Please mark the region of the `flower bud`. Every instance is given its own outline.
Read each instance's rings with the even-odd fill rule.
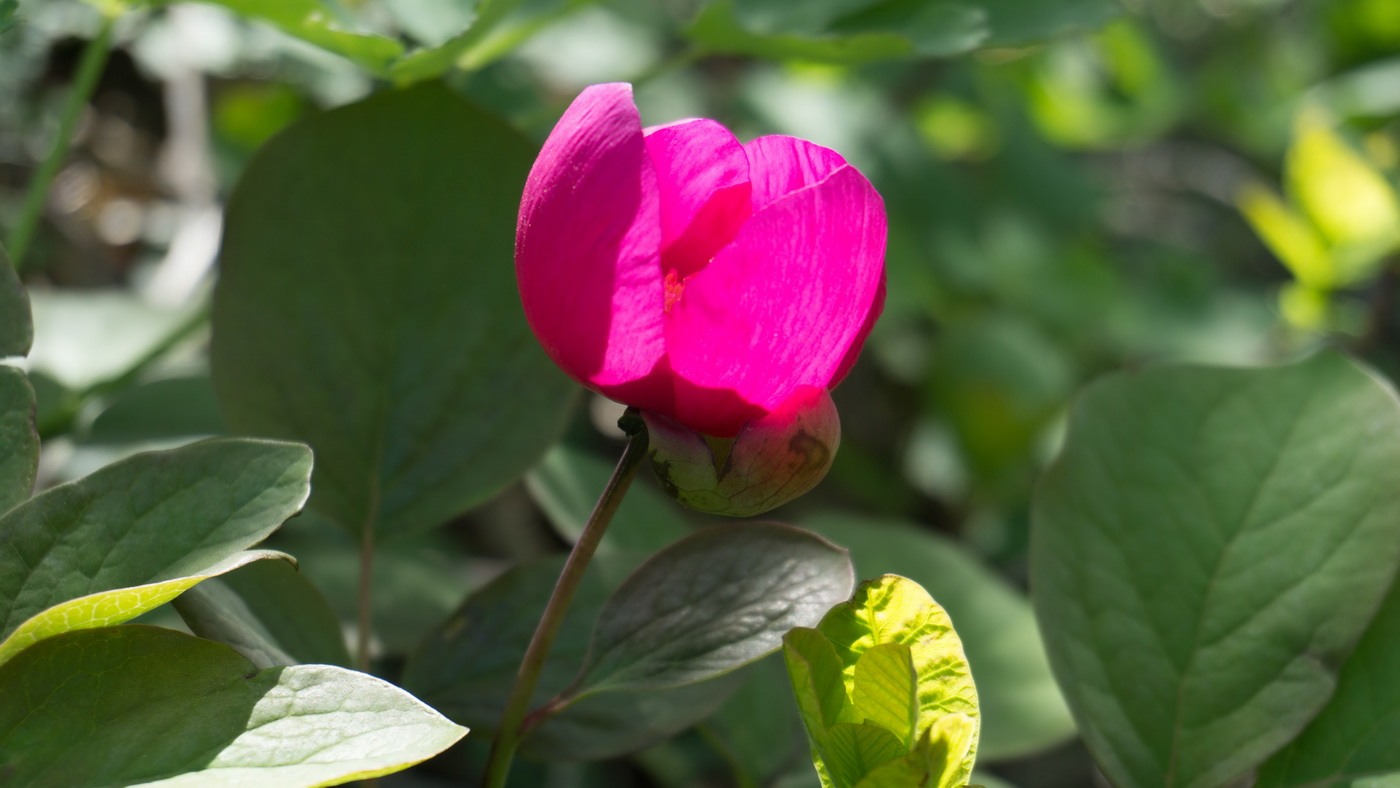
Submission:
[[[740,517],[760,515],[809,491],[827,474],[840,442],[839,416],[828,392],[823,387],[799,386],[777,409],[760,418],[746,422],[734,438],[718,438],[702,435],[664,414],[643,410],[641,414],[649,433],[649,456],[657,478],[669,494],[686,507],[709,513]]]

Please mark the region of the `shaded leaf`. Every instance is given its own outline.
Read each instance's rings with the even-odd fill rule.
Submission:
[[[667,689],[595,694],[576,701],[549,717],[524,740],[521,749],[522,755],[541,760],[599,760],[634,752],[669,738],[715,713],[746,678],[745,671],[734,671],[705,681]]]
[[[174,606],[194,634],[229,645],[260,668],[310,663],[349,666],[351,662],[339,622],[323,595],[290,563],[285,561],[257,561],[191,588],[174,601]]]
[[[183,438],[224,434],[225,430],[209,377],[203,375],[158,379],[123,390],[114,396],[104,410],[96,416],[82,440],[86,443],[126,443],[151,440]]]
[[[230,201],[214,307],[211,359],[214,384],[230,427],[236,431],[305,440],[318,452],[312,506],[358,534],[369,524],[384,535],[434,527],[490,496],[521,475],[559,435],[575,388],[548,360],[527,328],[516,291],[512,255],[516,206],[534,147],[498,119],[463,102],[438,83],[387,93],[296,123],[258,152]]]
[[[80,480],[42,492],[0,517],[0,637],[0,662],[33,641],[70,629],[120,623],[169,600],[202,579],[257,559],[281,555],[267,551],[242,552],[260,541],[300,509],[307,496],[312,455],[303,445],[244,439],[215,439],[168,451],[135,455]]]
[[[1381,788],[1370,780],[1390,772],[1389,785],[1400,784],[1400,752],[1395,745],[1400,739],[1400,653],[1395,646],[1400,640],[1400,584],[1394,584],[1363,638],[1341,668],[1336,689],[1328,703],[1295,740],[1268,760],[1259,770],[1255,788],[1343,788],[1351,785]]]
[[[330,785],[395,772],[440,752],[467,733],[406,693],[377,678],[336,667],[312,665],[256,671],[253,665],[226,646],[157,627],[127,625],[67,633],[43,641],[0,668],[0,695],[8,699],[0,709],[0,768],[10,783],[81,788],[138,783],[166,788],[272,785],[288,788]]]
[[[598,615],[588,661],[573,695],[582,696],[598,692],[667,688],[704,680],[753,661],[777,649],[789,628],[814,624],[831,607],[847,597],[853,584],[853,571],[846,551],[807,531],[773,522],[715,525],[689,535],[649,559],[616,590]]]
[[[29,300],[14,268],[4,248],[0,246],[0,357],[27,355],[32,344],[33,330]],[[13,19],[8,17],[15,7],[15,0],[0,0],[0,34],[13,23]]]
[[[610,464],[583,450],[561,443],[550,450],[525,478],[526,488],[559,534],[571,543],[577,540],[612,472]],[[605,554],[628,552],[647,557],[691,532],[679,507],[662,492],[649,484],[646,478],[634,480],[610,524],[598,549]]]
[[[1031,548],[1032,587],[1051,661],[1091,750],[1110,779],[1120,786],[1222,786],[1245,774],[1297,735],[1332,695],[1340,663],[1362,634],[1400,565],[1400,497],[1400,406],[1390,388],[1346,358],[1325,354],[1284,367],[1245,369],[1172,366],[1106,376],[1083,392],[1074,410],[1064,451],[1037,490]]]
[[[524,654],[563,566],[563,557],[553,557],[511,569],[468,596],[455,613],[425,639],[406,664],[401,685],[454,720],[483,732],[495,731]],[[570,606],[540,678],[531,706],[538,706],[566,689],[584,661],[594,620],[611,590],[601,578],[607,556],[595,556]]]
[[[724,754],[735,770],[755,784],[766,784],[799,758],[806,759],[801,720],[793,701],[794,696],[781,657],[774,655],[763,659],[746,669],[747,679],[718,712],[702,723],[701,730],[705,739]]]
[[[39,458],[39,439],[35,429],[35,400],[34,393],[23,372],[13,367],[0,365],[0,515],[30,496],[34,485]]]

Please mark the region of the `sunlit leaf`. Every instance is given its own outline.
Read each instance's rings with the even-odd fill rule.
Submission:
[[[909,647],[917,688],[917,709],[916,732],[921,736],[946,715],[963,714],[976,721],[978,714],[977,690],[959,638],[948,616],[918,584],[900,576],[886,575],[860,585],[850,601],[833,608],[822,620],[817,630],[833,643],[843,666],[843,678],[848,698],[856,698],[859,661],[869,651],[887,642]],[[976,755],[976,733],[971,745],[960,762],[963,775],[969,774]]]
[[[318,453],[311,505],[356,534],[371,526],[385,535],[432,528],[480,502],[523,474],[560,434],[575,387],[549,361],[527,327],[516,290],[511,251],[520,189],[535,152],[532,145],[498,119],[465,103],[438,83],[383,94],[297,123],[263,148],[249,166],[230,203],[214,306],[211,360],[214,383],[230,427],[239,432],[305,440]]]
[[[1304,110],[1298,117],[1294,140],[1285,162],[1288,193],[1333,245],[1386,243],[1392,246],[1400,239],[1400,204],[1394,190],[1379,171],[1346,144],[1319,110]],[[1340,271],[1338,277],[1344,281],[1354,280],[1359,271]]]
[[[0,766],[8,783],[73,788],[139,784],[167,788],[220,788],[247,785],[310,788],[392,773],[440,752],[467,733],[403,691],[375,677],[332,666],[311,665],[261,670],[224,645],[157,628],[129,625],[66,633],[42,642],[0,668],[0,755]]]
[[[955,621],[959,637],[977,677],[980,730],[978,758],[986,760],[1021,756],[1049,748],[1074,736],[1075,726],[1051,672],[1028,599],[962,546],[944,536],[902,521],[831,512],[805,518],[802,523],[850,550],[859,577],[872,577],[887,572],[906,576],[926,588]]]
[[[1400,566],[1400,407],[1391,388],[1343,356],[1325,354],[1287,366],[1251,369],[1168,366],[1107,376],[1084,391],[1077,401],[1063,453],[1037,490],[1031,548],[1031,587],[1051,660],[1088,745],[1112,783],[1122,786],[1223,786],[1247,773],[1300,732],[1332,696],[1341,662],[1362,634]]]

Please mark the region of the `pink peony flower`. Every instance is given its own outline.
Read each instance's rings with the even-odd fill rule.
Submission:
[[[628,84],[607,84],[586,88],[566,111],[544,145],[525,185],[516,239],[517,276],[527,320],[552,359],[579,383],[612,399],[665,416],[708,436],[733,437],[748,423],[776,412],[804,386],[830,391],[848,372],[883,305],[886,223],[882,200],[868,181],[836,152],[793,137],[767,136],[742,144],[718,122],[696,118],[643,129]]]

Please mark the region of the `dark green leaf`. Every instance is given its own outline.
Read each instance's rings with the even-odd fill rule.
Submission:
[[[33,338],[33,330],[29,300],[4,248],[0,246],[0,358],[8,356],[24,356],[29,352]],[[5,18],[15,8],[12,0],[0,1],[0,34],[14,20]]]
[[[29,497],[34,485],[39,458],[39,441],[35,428],[35,404],[34,393],[23,372],[13,367],[0,365],[0,515]]]
[[[6,784],[82,788],[140,783],[165,788],[219,788],[246,785],[295,787],[328,785],[395,772],[440,752],[467,733],[409,695],[380,679],[334,666],[310,665],[260,671],[228,647],[168,630],[136,625],[68,632],[39,643],[0,668],[0,760]]]
[[[0,516],[0,637],[0,662],[31,642],[74,628],[100,626],[125,621],[172,598],[204,578],[277,553],[242,551],[263,539],[300,508],[307,496],[312,455],[303,445],[239,439],[217,439],[167,451],[135,455],[77,481],[48,490]]]
[[[711,526],[691,534],[649,559],[618,588],[599,614],[586,667],[573,694],[580,697],[599,692],[669,688],[700,681],[739,667],[777,649],[788,629],[815,624],[828,609],[847,598],[855,581],[848,552],[805,530],[773,523],[745,523]]]
[[[1346,788],[1350,786],[1378,788],[1400,784],[1400,702],[1400,624],[1400,582],[1393,586],[1364,636],[1342,667],[1335,692],[1324,709],[1293,742],[1268,760],[1259,770],[1255,788]],[[1389,780],[1377,785],[1376,776],[1389,773]]]
[[[370,524],[384,534],[431,528],[478,503],[521,475],[559,435],[575,388],[548,360],[527,328],[516,292],[512,255],[516,207],[534,149],[501,121],[465,103],[437,83],[387,93],[295,124],[260,151],[231,198],[214,306],[211,358],[215,386],[231,429],[310,442],[318,454],[312,505],[357,533]]]
[[[495,730],[521,661],[564,563],[562,558],[552,558],[514,568],[469,596],[458,610],[424,641],[405,666],[403,686],[454,720],[478,730]],[[573,600],[540,679],[534,698],[535,706],[553,697],[568,687],[586,656],[592,623],[611,590],[600,578],[608,557],[596,556]]]
[[[223,434],[225,430],[210,380],[205,375],[154,380],[120,392],[94,420],[84,438],[86,443],[128,443],[140,441]]]
[[[500,571],[497,563],[466,558],[455,542],[441,529],[375,544],[372,574],[371,615],[374,640],[385,656],[402,657],[417,648],[429,632],[442,624],[470,591]],[[361,551],[349,532],[314,511],[307,511],[273,536],[270,545],[296,556],[299,570],[318,589],[325,594],[345,630],[357,628]]]
[[[260,668],[310,663],[349,666],[351,662],[339,622],[323,595],[288,561],[257,561],[193,587],[175,600],[173,604],[194,634],[228,644]]]
[[[596,760],[618,756],[642,749],[674,735],[715,713],[744,681],[747,671],[736,671],[702,682],[658,691],[652,690],[597,694],[572,703],[567,708],[550,716],[522,744],[522,755],[542,760]]]
[[[1247,773],[1296,736],[1332,695],[1340,663],[1367,627],[1400,562],[1400,404],[1387,386],[1346,358],[1327,353],[1289,366],[1243,370],[1179,366],[1110,375],[1085,390],[1075,407],[1065,449],[1038,489],[1031,549],[1033,597],[1053,666],[1091,750],[1113,783],[1123,786],[1223,786]]]
[[[576,541],[612,472],[612,465],[565,443],[552,448],[525,479],[527,489],[560,535],[571,542]],[[681,538],[691,531],[678,505],[644,479],[635,479],[610,524],[598,549],[605,554],[627,552],[648,556]]]
[[[934,532],[898,521],[843,514],[824,514],[806,518],[802,523],[849,549],[859,577],[873,577],[885,572],[903,575],[919,583],[949,612],[978,681],[979,707],[982,725],[978,756],[985,760],[1016,757],[1052,747],[1074,736],[1074,723],[1052,675],[1028,600],[962,546]]]
[[[800,758],[806,759],[803,733],[792,690],[780,658],[776,654],[761,660],[745,670],[749,677],[717,713],[706,720],[700,728],[706,740],[722,751],[735,769],[756,785],[764,785]]]

